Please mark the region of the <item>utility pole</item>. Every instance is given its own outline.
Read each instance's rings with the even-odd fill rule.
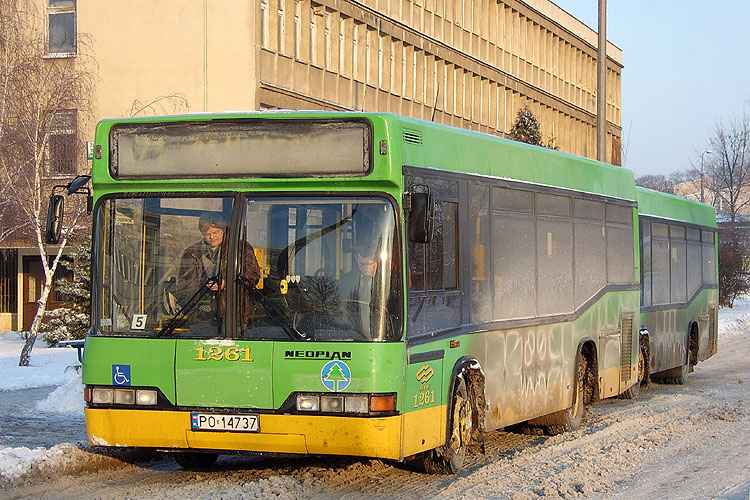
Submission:
[[[606,46],[607,42],[606,33],[606,0],[598,0],[598,45],[597,68],[597,160],[607,163],[606,154],[607,125],[606,110],[606,79],[607,65]]]

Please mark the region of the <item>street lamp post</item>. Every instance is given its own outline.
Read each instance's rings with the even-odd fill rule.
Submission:
[[[706,150],[701,153],[701,168],[700,191],[700,200],[703,204],[704,200],[704,155],[707,154],[712,154],[712,150]]]

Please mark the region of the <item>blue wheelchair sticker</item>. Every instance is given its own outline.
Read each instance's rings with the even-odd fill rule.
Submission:
[[[120,386],[130,386],[131,384],[130,365],[112,365],[112,379],[113,385]]]

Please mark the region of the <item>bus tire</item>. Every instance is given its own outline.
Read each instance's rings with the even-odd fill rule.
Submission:
[[[645,387],[649,378],[647,361],[649,356],[648,347],[648,342],[646,338],[641,338],[639,342],[638,373],[636,382],[628,389],[618,396],[622,399],[634,399],[639,393],[641,387]]]
[[[576,374],[574,393],[574,399],[571,406],[563,410],[558,411],[544,418],[546,424],[545,429],[548,434],[554,435],[577,430],[580,428],[585,411],[585,399],[586,389],[585,385],[588,363],[584,354],[580,353],[578,359]]]
[[[195,469],[203,469],[208,468],[214,465],[218,457],[218,454],[212,453],[188,452],[176,452],[172,454],[175,462],[184,469],[192,470]]]
[[[466,454],[471,439],[473,420],[473,408],[470,400],[466,382],[462,375],[457,379],[451,407],[452,411],[450,432],[446,444],[438,448],[425,452],[422,456],[422,461],[426,472],[432,474],[457,474],[463,467]]]

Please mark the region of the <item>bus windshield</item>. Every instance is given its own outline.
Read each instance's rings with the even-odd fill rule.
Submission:
[[[107,198],[99,206],[95,236],[100,262],[94,295],[97,333],[101,335],[194,338],[234,338],[250,340],[343,341],[394,341],[401,337],[400,315],[400,254],[395,229],[395,215],[391,203],[382,199],[350,197],[268,198],[243,199],[231,197],[196,198],[176,197]],[[239,211],[239,223],[231,224],[233,211]]]

